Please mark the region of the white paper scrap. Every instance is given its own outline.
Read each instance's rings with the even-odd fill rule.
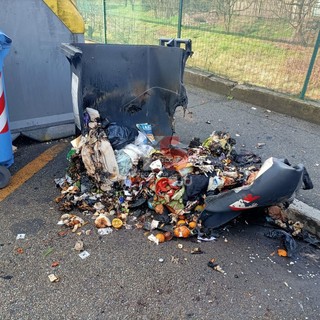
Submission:
[[[199,236],[198,236],[197,240],[201,242],[202,241],[208,241],[206,242],[211,241],[213,241],[217,239],[213,236],[209,237],[211,238],[207,238]]]
[[[109,227],[105,228],[102,228],[98,229],[98,234],[101,235],[107,235],[111,233],[112,233],[113,229]]]
[[[90,255],[89,252],[85,251],[84,251],[80,253],[79,256],[81,259],[85,259]]]

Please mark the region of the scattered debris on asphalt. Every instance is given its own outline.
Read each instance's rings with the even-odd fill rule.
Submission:
[[[261,148],[267,144],[264,143],[257,143],[256,146],[256,148],[260,149]]]
[[[190,253],[193,254],[203,254],[204,252],[200,249],[202,248],[197,247],[195,248],[193,248]]]
[[[8,275],[4,276],[0,275],[0,279],[1,278],[5,280],[10,280],[14,277],[12,275]]]
[[[208,266],[216,271],[217,271],[225,275],[226,275],[226,273],[221,267],[217,262],[216,264],[216,260],[217,259],[213,258],[208,262]]]
[[[24,249],[20,247],[16,249],[16,252],[19,254],[23,254],[24,253]]]
[[[177,257],[171,256],[171,262],[175,264],[178,264],[179,262],[179,258]]]
[[[53,283],[54,282],[58,282],[60,280],[57,276],[53,274],[49,274],[48,277],[51,283],[52,282]]]
[[[84,250],[84,245],[83,241],[79,240],[78,240],[75,245],[74,248],[75,251],[79,251],[80,252]]]
[[[69,232],[69,230],[62,230],[58,232],[58,235],[61,237],[65,237]]]
[[[90,256],[89,252],[85,251],[82,251],[79,255],[79,256],[81,259],[85,259]]]
[[[148,240],[158,245],[174,238],[187,238],[196,236],[199,242],[216,240],[213,230],[237,218],[240,214],[255,211],[258,215],[262,212],[276,225],[284,230],[271,231],[267,236],[282,239],[288,258],[295,254],[296,245],[293,237],[302,236],[303,225],[297,222],[290,224],[281,208],[290,202],[307,174],[303,166],[292,166],[285,160],[270,158],[263,163],[258,155],[247,151],[236,152],[235,148],[236,142],[228,132],[215,131],[201,143],[200,138],[194,138],[187,147],[180,147],[178,137],[153,137],[152,127],[146,123],[137,125],[138,129],[120,126],[105,119],[101,119],[98,110],[87,108],[84,115],[84,129],[81,135],[72,141],[72,147],[68,155],[69,165],[65,177],[55,180],[56,185],[60,188],[61,194],[55,200],[62,212],[58,224],[80,235],[85,232],[80,229],[89,223],[94,225],[100,235],[109,234],[115,229],[145,229]],[[263,193],[275,189],[270,183],[283,174],[284,179],[279,187],[279,194],[271,198]],[[79,256],[84,259],[90,254],[83,250]],[[311,180],[305,184],[305,189],[312,188]],[[76,245],[75,250],[82,251],[83,247]],[[65,231],[61,230],[58,235],[65,236]],[[263,147],[265,143],[258,143],[257,148]],[[199,250],[191,253],[203,253]]]
[[[50,247],[46,250],[45,251],[43,254],[44,257],[46,257],[51,254],[54,250],[54,248]]]
[[[105,228],[102,228],[98,229],[98,234],[101,235],[107,235],[113,232],[113,229],[109,227]]]

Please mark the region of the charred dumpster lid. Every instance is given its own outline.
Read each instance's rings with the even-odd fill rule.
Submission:
[[[188,99],[183,82],[183,75],[186,61],[191,51],[177,47],[172,47],[161,45],[130,45],[74,43],[72,44],[62,44],[62,49],[70,63],[72,77],[71,82],[72,97],[76,124],[79,129],[83,129],[83,111],[89,107],[98,110],[102,118],[107,118],[110,122],[114,122],[134,128],[138,123],[150,123],[156,136],[162,136],[173,135],[173,117],[175,110],[178,106],[186,107]],[[178,47],[183,41],[175,42]],[[189,49],[191,43],[186,40]]]

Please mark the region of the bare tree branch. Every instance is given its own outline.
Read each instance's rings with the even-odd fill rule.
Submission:
[[[223,16],[224,23],[226,32],[229,32],[231,27],[232,17],[242,11],[249,9],[256,0],[250,0],[246,1],[240,0],[216,0],[215,3],[215,8],[218,13],[219,14]],[[247,4],[242,8],[241,9],[241,4]],[[239,7],[240,4],[240,9]]]

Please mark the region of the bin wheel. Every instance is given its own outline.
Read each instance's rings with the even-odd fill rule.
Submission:
[[[0,166],[0,189],[6,187],[9,183],[11,176],[11,174],[9,170],[4,166]]]

